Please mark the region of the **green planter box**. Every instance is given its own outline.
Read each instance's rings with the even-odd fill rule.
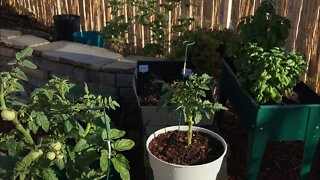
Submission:
[[[306,85],[301,82],[295,87],[295,91],[299,93],[304,93],[303,96],[311,100],[304,104],[286,105],[260,105],[247,93],[242,90],[236,77],[232,70],[226,61],[223,59],[222,68],[222,77],[220,87],[222,92],[220,99],[223,104],[228,99],[234,107],[244,128],[248,131],[252,138],[249,139],[249,166],[248,179],[257,179],[265,148],[269,140],[270,141],[294,141],[299,140],[304,141],[304,151],[300,174],[300,179],[306,179],[310,170],[313,158],[319,141],[320,131],[320,97]]]

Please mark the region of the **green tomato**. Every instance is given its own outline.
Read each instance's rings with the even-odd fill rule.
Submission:
[[[63,159],[64,157],[64,155],[63,154],[59,154],[55,157],[58,159]]]
[[[1,116],[3,119],[4,120],[10,121],[14,120],[14,119],[16,116],[15,112],[7,109],[4,109],[3,111],[2,109]]]
[[[31,158],[33,162],[35,160],[42,155],[44,153],[40,150],[39,150],[35,152],[31,152]]]
[[[44,154],[43,153],[43,151],[41,150],[36,151],[41,154],[40,155]]]
[[[49,152],[46,154],[46,158],[50,160],[53,160],[55,158],[56,154],[53,152]]]
[[[58,151],[60,150],[62,146],[60,142],[55,142],[57,143],[51,143],[50,147]]]

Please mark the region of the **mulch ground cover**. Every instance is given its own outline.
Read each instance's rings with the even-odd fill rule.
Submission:
[[[302,159],[303,147],[304,143],[301,141],[282,141],[280,142],[271,142],[267,145],[263,159],[260,169],[259,180],[298,180],[299,178],[300,167]],[[237,115],[230,111],[225,114],[224,121],[221,128],[222,134],[228,144],[230,149],[228,158],[227,162],[228,180],[244,180],[246,176],[246,168],[247,153],[248,137],[246,132],[242,128],[238,121]],[[313,160],[312,168],[309,180],[320,180],[320,144],[318,144],[316,154]]]

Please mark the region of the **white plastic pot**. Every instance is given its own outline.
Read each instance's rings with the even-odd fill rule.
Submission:
[[[147,150],[151,167],[153,172],[154,180],[215,180],[221,168],[221,166],[227,151],[227,145],[225,141],[222,137],[215,133],[207,129],[202,128],[198,127],[193,127],[193,131],[199,131],[210,135],[215,138],[221,142],[224,148],[224,152],[219,158],[212,162],[200,165],[189,165],[191,166],[183,165],[171,164],[162,160],[158,159],[157,157],[152,154],[148,148],[149,144],[153,138],[159,135],[168,131],[173,131],[178,129],[178,126],[171,126],[159,130],[150,135],[147,140],[146,145]],[[180,126],[180,130],[184,131],[188,130],[188,126]]]

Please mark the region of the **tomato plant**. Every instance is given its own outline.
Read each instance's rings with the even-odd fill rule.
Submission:
[[[181,81],[170,84],[164,83],[162,89],[165,93],[160,97],[159,103],[159,107],[168,105],[172,109],[179,111],[181,111],[183,115],[185,120],[188,124],[189,128],[188,133],[188,145],[190,145],[192,141],[192,128],[194,124],[198,124],[201,120],[203,115],[209,118],[213,115],[216,110],[224,109],[224,110],[228,109],[219,103],[213,103],[206,99],[205,100],[206,95],[206,91],[210,90],[208,85],[211,83],[212,77],[206,74],[199,76],[196,74],[191,74],[186,81]]]
[[[129,162],[121,152],[129,150],[135,145],[132,140],[123,138],[126,132],[110,127],[110,120],[105,110],[118,108],[119,104],[110,97],[102,97],[90,93],[86,83],[84,86],[83,92],[81,96],[75,96],[72,92],[77,86],[66,79],[62,78],[54,77],[43,87],[35,89],[29,97],[22,98],[18,93],[24,91],[21,81],[28,81],[27,77],[20,67],[36,69],[36,65],[26,58],[32,55],[32,48],[27,48],[16,54],[16,59],[10,62],[11,68],[10,72],[0,72],[1,82],[1,92],[0,96],[1,106],[1,116],[13,123],[15,128],[7,133],[0,133],[0,175],[2,178],[15,179],[58,179],[62,177],[66,177],[70,179],[99,179],[106,177],[112,166],[120,175],[122,179],[126,180],[130,179],[129,168]],[[41,129],[42,133],[38,134]]]

